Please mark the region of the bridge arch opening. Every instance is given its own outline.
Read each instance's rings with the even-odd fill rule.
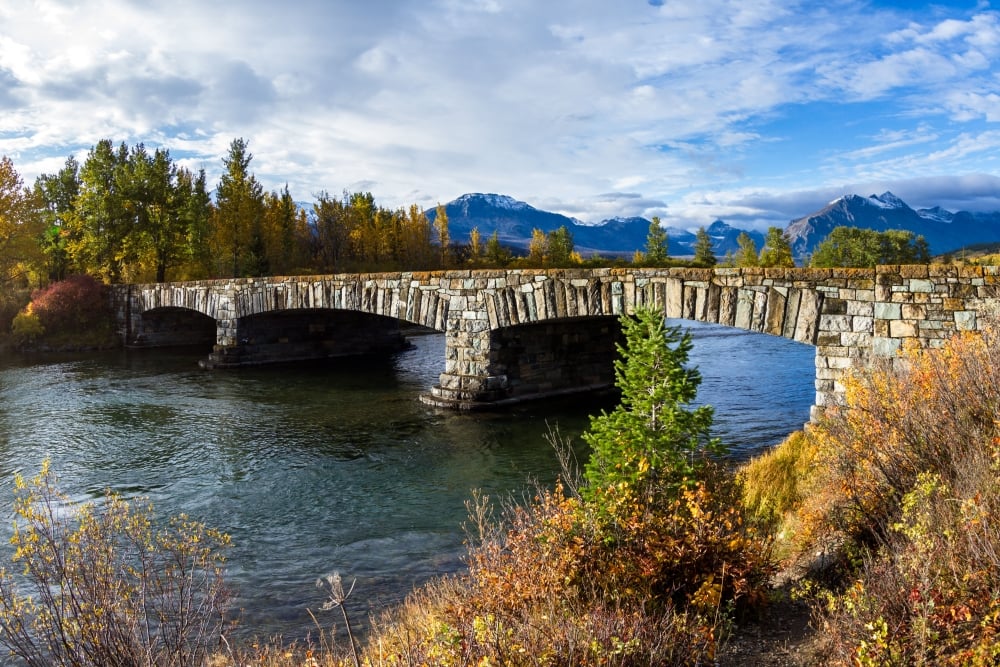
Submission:
[[[499,328],[490,332],[490,366],[492,375],[506,379],[505,398],[514,399],[612,388],[614,382],[613,362],[616,357],[616,343],[623,341],[618,316],[595,316],[591,317],[554,319]]]
[[[127,342],[127,347],[140,348],[183,346],[201,346],[209,348],[216,342],[217,328],[215,319],[196,310],[178,307],[161,307],[145,311],[142,315],[138,329]]]
[[[788,424],[808,423],[815,396],[815,364],[816,350],[814,346],[787,338],[718,324],[671,318],[666,321],[669,326],[679,326],[693,335],[693,345],[688,362],[699,369],[702,379],[696,403],[711,404],[714,410],[714,433],[725,441],[737,458],[748,457],[761,449],[778,443],[788,435]]]
[[[356,311],[333,309],[287,309],[249,315],[236,320],[235,334],[236,344],[215,350],[203,366],[214,368],[234,366],[292,362],[374,354],[391,354],[407,348],[407,342],[399,319]]]

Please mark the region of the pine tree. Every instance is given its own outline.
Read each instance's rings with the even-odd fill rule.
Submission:
[[[714,251],[713,244],[711,239],[704,227],[700,227],[696,234],[695,253],[693,261],[695,265],[706,267],[713,267],[717,261]]]
[[[216,190],[215,228],[217,245],[224,261],[230,261],[231,276],[236,277],[259,274],[263,258],[259,256],[263,247],[261,230],[264,207],[263,188],[248,168],[253,157],[248,151],[248,143],[239,137],[231,143],[229,153],[222,161],[226,169],[220,180]]]
[[[647,237],[645,253],[642,260],[649,265],[661,265],[665,263],[669,260],[668,249],[668,237],[666,232],[663,228],[659,217],[654,216],[650,225]]]
[[[701,381],[700,372],[686,366],[692,343],[690,334],[682,332],[679,327],[666,327],[661,310],[640,308],[634,317],[623,316],[621,320],[626,346],[618,346],[620,358],[615,362],[616,385],[622,393],[620,404],[612,411],[591,418],[590,428],[582,437],[593,449],[586,467],[585,498],[599,502],[609,489],[626,487],[645,496],[662,493],[673,494],[686,485],[694,483],[710,457],[723,454],[725,449],[719,440],[708,437],[714,412],[710,406],[690,407]]]

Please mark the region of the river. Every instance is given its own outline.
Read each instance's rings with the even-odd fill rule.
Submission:
[[[10,535],[13,474],[34,475],[46,457],[72,499],[96,498],[108,487],[127,496],[149,497],[160,515],[184,512],[233,536],[228,577],[236,585],[244,632],[298,638],[315,629],[307,608],[329,623],[339,619],[317,612],[323,600],[315,578],[335,570],[358,582],[349,607],[356,616],[401,600],[417,583],[461,567],[465,503],[474,488],[496,496],[528,489],[532,480],[550,484],[559,467],[544,436],[550,423],[572,438],[586,428],[588,415],[610,406],[607,400],[576,398],[527,404],[496,413],[456,414],[424,406],[416,398],[434,384],[443,364],[443,335],[414,337],[414,348],[384,362],[351,361],[204,372],[195,363],[203,353],[191,349],[106,352],[31,359],[0,356],[0,539]],[[807,421],[813,397],[814,348],[773,337],[684,321],[696,335],[691,360],[704,375],[698,401],[715,406],[717,434],[741,457],[776,443]]]

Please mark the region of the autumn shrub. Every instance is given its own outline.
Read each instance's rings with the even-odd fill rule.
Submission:
[[[1000,402],[1000,332],[992,328],[984,331],[959,333],[939,349],[908,348],[894,363],[857,374],[845,382],[846,406],[829,411],[814,430],[821,455],[816,462],[823,475],[818,491],[832,490],[835,501],[824,498],[820,504],[805,508],[810,521],[832,526],[852,536],[885,537],[900,514],[902,498],[911,491],[920,473],[933,472],[958,492],[965,494],[969,476],[989,469],[989,445],[997,431]]]
[[[10,329],[12,338],[15,344],[21,346],[33,344],[44,335],[45,329],[40,319],[30,303],[24,309],[15,316]]]
[[[620,521],[613,541],[604,533],[605,519],[589,510],[587,503],[558,484],[553,490],[541,491],[531,504],[507,506],[503,521],[494,522],[480,504],[473,505],[478,537],[468,551],[468,575],[432,583],[413,594],[404,606],[377,621],[365,655],[381,659],[372,664],[684,665],[711,662],[725,633],[733,606],[760,600],[769,574],[766,539],[744,524],[735,505],[715,496],[706,484],[696,484],[661,509],[643,508],[632,499],[620,498],[620,508],[630,515]]]
[[[37,316],[43,327],[47,337],[62,336],[72,336],[79,337],[87,333],[94,335],[107,337],[110,333],[111,325],[111,312],[105,286],[88,275],[76,275],[55,283],[33,293],[31,303],[32,312]]]
[[[982,332],[958,334],[938,350],[907,349],[895,364],[855,376],[847,384],[846,404],[823,419],[814,431],[819,443],[814,491],[800,503],[798,514],[816,544],[825,534],[840,533],[856,557],[837,588],[812,590],[824,652],[831,664],[856,665],[916,664],[992,665],[1000,662],[1000,372],[997,330],[992,327]]]
[[[223,580],[224,553],[229,537],[181,515],[158,528],[150,506],[109,493],[98,503],[73,504],[58,491],[47,464],[31,482],[16,476],[14,512],[16,520],[12,539],[14,569],[0,568],[0,644],[15,658],[28,666],[59,665],[86,667],[95,665],[180,666],[200,664],[220,640],[228,596]]]
[[[27,288],[21,288],[8,285],[0,285],[0,336],[9,331],[17,314],[29,303],[30,299],[31,290]]]

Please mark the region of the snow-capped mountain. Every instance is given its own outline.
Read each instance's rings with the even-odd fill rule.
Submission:
[[[1000,213],[985,213],[975,214],[967,212],[951,213],[939,207],[915,210],[890,191],[879,195],[862,196],[850,195],[839,198],[817,212],[793,221],[786,229],[791,241],[793,255],[800,260],[807,258],[816,246],[837,226],[847,226],[883,231],[894,229],[910,231],[925,238],[933,255],[952,252],[965,246],[982,243],[1000,242]]]
[[[801,264],[805,262],[816,246],[837,226],[850,226],[876,230],[903,229],[925,237],[933,254],[942,254],[981,243],[1000,243],[1000,212],[990,213],[950,212],[940,207],[915,210],[891,192],[871,196],[848,195],[835,200],[819,211],[792,221],[785,230],[791,241],[793,254]],[[507,195],[469,193],[446,204],[451,239],[455,243],[467,243],[472,227],[477,227],[484,240],[497,231],[499,240],[507,246],[523,251],[527,249],[534,228],[547,233],[564,226],[573,234],[575,249],[585,255],[596,254],[630,257],[637,250],[644,250],[651,220],[640,217],[615,217],[596,224],[585,224],[571,217],[541,210]],[[737,239],[742,232],[748,233],[759,250],[763,248],[764,236],[761,232],[734,227],[721,220],[717,220],[705,228],[712,240],[714,252],[719,259],[738,250]],[[674,257],[691,257],[694,253],[695,234],[683,228],[666,227],[669,254]],[[426,213],[433,220],[436,215],[434,208]]]
[[[490,237],[495,230],[500,241],[506,245],[524,251],[528,246],[534,228],[547,233],[564,226],[573,234],[575,249],[585,255],[595,254],[631,256],[635,251],[644,250],[651,220],[640,217],[615,217],[596,224],[585,224],[574,218],[537,209],[528,204],[505,195],[476,193],[463,195],[444,205],[449,221],[449,233],[454,243],[466,243],[472,228],[477,227],[483,239]],[[684,229],[667,227],[668,253],[677,257],[693,255],[694,234]],[[720,257],[727,251],[736,249],[735,239],[739,232],[719,221],[725,228],[717,227],[716,252]],[[429,209],[426,213],[433,222],[436,216],[436,209]]]

